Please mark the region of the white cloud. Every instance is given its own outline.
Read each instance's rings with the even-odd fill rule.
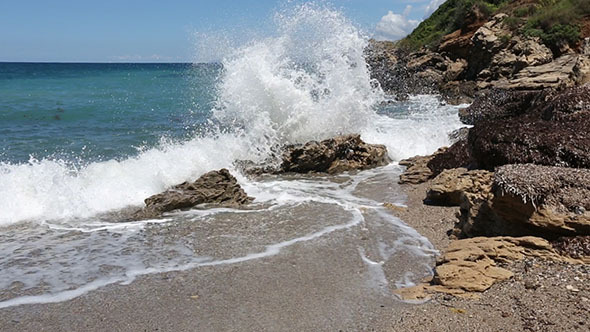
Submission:
[[[424,16],[423,18],[425,19],[429,17],[436,9],[445,2],[447,1],[445,0],[431,0],[429,4],[426,6]]]
[[[394,40],[398,40],[404,37],[413,31],[413,30],[419,23],[419,21],[409,19],[408,17],[412,9],[412,6],[408,5],[402,14],[397,14],[389,11],[387,15],[383,16],[376,26],[376,39]]]

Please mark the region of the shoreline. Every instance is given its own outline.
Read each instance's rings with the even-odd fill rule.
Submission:
[[[420,331],[446,331],[453,332],[459,330],[480,331],[582,331],[589,328],[588,315],[590,311],[590,288],[585,281],[590,275],[590,265],[574,264],[527,258],[522,261],[512,263],[505,266],[516,275],[508,280],[494,284],[491,288],[481,293],[474,299],[462,298],[440,293],[433,294],[431,300],[423,304],[406,306],[399,317],[393,321],[389,331],[416,331],[416,326],[420,326]],[[420,184],[405,184],[400,187],[408,196],[406,210],[400,210],[395,213],[407,224],[429,239],[438,250],[442,253],[451,242],[447,234],[452,231],[456,220],[455,213],[459,213],[459,207],[450,207],[427,205],[422,202],[426,197],[426,191],[434,180],[430,180]]]
[[[159,273],[140,277],[129,285],[112,284],[71,300],[57,303],[25,305],[0,310],[0,318],[8,331],[25,331],[94,330],[133,331],[256,330],[264,331],[301,329],[334,330],[417,331],[417,325],[423,331],[455,331],[460,328],[476,331],[581,331],[587,328],[587,314],[590,310],[590,289],[584,282],[590,273],[590,266],[524,259],[507,267],[516,274],[509,280],[495,284],[476,299],[466,299],[444,294],[434,294],[432,299],[421,304],[404,303],[391,296],[376,302],[369,296],[349,287],[355,276],[343,262],[330,266],[341,259],[345,246],[337,245],[326,250],[316,246],[296,245],[283,254],[241,264],[218,267],[204,267],[183,271]],[[397,187],[406,197],[405,208],[390,208],[391,213],[425,237],[442,253],[451,242],[447,233],[453,228],[459,208],[427,205],[423,201],[432,180],[419,184],[405,184]],[[353,303],[347,315],[335,314],[333,303],[346,300],[341,305]],[[341,241],[351,241],[351,234],[340,234]],[[350,252],[347,256],[354,257],[358,253]],[[314,312],[311,319],[305,315]]]

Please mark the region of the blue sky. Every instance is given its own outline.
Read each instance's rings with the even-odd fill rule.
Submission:
[[[110,62],[187,62],[200,60],[195,55],[195,37],[216,33],[245,35],[249,32],[257,35],[264,34],[269,29],[274,11],[284,6],[305,1],[287,0],[196,0],[191,1],[111,0],[78,1],[56,0],[0,0],[0,61]],[[313,1],[317,3],[325,2],[343,11],[347,17],[368,33],[380,39],[396,39],[410,31],[443,0],[334,0],[330,1]]]

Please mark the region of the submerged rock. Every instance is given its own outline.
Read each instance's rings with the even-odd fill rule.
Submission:
[[[247,195],[227,169],[222,169],[218,171],[212,171],[205,174],[192,183],[186,182],[175,186],[159,194],[151,196],[145,200],[146,206],[142,209],[134,214],[133,219],[139,219],[156,218],[161,216],[165,212],[174,210],[191,208],[201,204],[210,204],[215,206],[234,207],[239,207],[249,203],[254,199]]]

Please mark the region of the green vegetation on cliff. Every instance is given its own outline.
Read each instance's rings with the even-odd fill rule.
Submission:
[[[541,38],[545,44],[555,51],[565,44],[575,45],[579,41],[581,34],[580,26],[582,21],[590,15],[590,0],[524,0],[518,1],[496,0],[448,0],[443,4],[427,19],[420,23],[414,31],[399,43],[399,46],[412,50],[422,47],[436,48],[443,36],[459,29],[464,29],[470,24],[487,19],[495,14],[502,12],[510,16],[504,20],[509,28],[517,33]]]
[[[541,0],[537,6],[531,6],[528,15],[528,19],[521,31],[526,35],[540,37],[547,46],[554,50],[558,50],[560,46],[565,44],[574,45],[580,40],[580,22],[586,15],[590,15],[590,0]]]
[[[447,0],[428,18],[419,24],[417,28],[408,36],[399,42],[401,46],[411,49],[417,49],[423,46],[430,47],[436,47],[439,43],[441,38],[447,34],[461,28],[465,25],[465,20],[469,15],[473,15],[475,8],[484,19],[496,12],[501,4],[507,0]]]

